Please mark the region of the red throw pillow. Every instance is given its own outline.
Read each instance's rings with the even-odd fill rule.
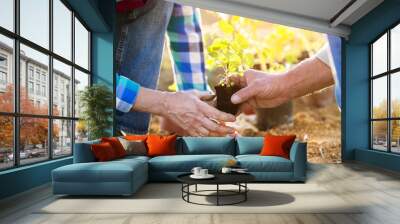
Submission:
[[[98,144],[93,144],[91,145],[91,149],[97,161],[103,162],[104,161],[108,161],[116,159],[117,157],[113,148],[111,144],[107,142],[103,142]]]
[[[146,141],[147,137],[147,135],[127,135],[123,137],[125,139],[131,141]]]
[[[175,135],[165,136],[153,135],[149,135],[146,141],[148,149],[148,156],[152,157],[164,155],[175,155],[176,153],[176,140],[177,136]]]
[[[109,142],[112,147],[114,151],[117,158],[125,157],[126,155],[126,151],[123,147],[123,146],[118,139],[119,138],[113,137],[103,137],[101,140],[101,142]]]
[[[289,159],[290,157],[290,149],[292,145],[296,138],[296,135],[281,136],[265,135],[264,140],[264,144],[262,149],[260,153],[260,155],[265,156],[278,156],[283,157]]]

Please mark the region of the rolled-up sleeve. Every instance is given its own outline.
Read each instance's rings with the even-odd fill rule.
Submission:
[[[118,111],[125,112],[125,113],[130,111],[135,104],[140,88],[140,85],[133,81],[123,76],[117,74],[116,81],[117,85],[116,86],[116,108]]]

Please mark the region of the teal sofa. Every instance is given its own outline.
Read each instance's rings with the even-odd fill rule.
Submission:
[[[249,172],[255,176],[257,182],[302,182],[306,180],[307,150],[306,143],[295,142],[292,146],[290,153],[290,159],[272,156],[258,156],[263,144],[263,137],[239,137],[235,138],[225,137],[179,137],[176,145],[177,155],[152,157],[140,156],[129,156],[121,159],[105,162],[96,162],[89,145],[99,142],[95,141],[75,144],[74,163],[56,169],[52,171],[53,194],[80,195],[132,195],[142,186],[149,181],[154,182],[176,181],[178,175],[189,172],[194,167],[199,166],[208,169],[212,172],[219,172],[228,160],[236,160],[242,168],[247,168]]]

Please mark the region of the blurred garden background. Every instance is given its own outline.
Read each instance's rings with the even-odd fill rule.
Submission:
[[[239,115],[236,122],[228,125],[235,127],[239,135],[246,136],[262,136],[266,133],[277,134],[296,134],[299,140],[308,141],[308,158],[309,162],[326,163],[339,163],[341,156],[341,123],[340,112],[335,101],[334,91],[331,87],[294,100],[276,108],[258,110],[252,115]],[[243,45],[251,56],[252,65],[253,69],[261,70],[278,75],[303,60],[317,53],[326,43],[326,38],[324,34],[309,31],[231,15],[201,9],[202,27],[206,62],[208,58],[207,49],[215,39],[226,39],[233,33],[243,38]],[[158,86],[159,90],[176,91],[168,44],[166,40]],[[218,75],[222,72],[210,63],[206,63],[208,81],[211,88],[218,83]],[[150,133],[160,133],[160,118],[153,115],[151,123]]]

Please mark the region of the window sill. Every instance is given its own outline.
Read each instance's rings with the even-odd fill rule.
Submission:
[[[386,152],[382,151],[367,149],[363,148],[365,149],[355,149],[355,160],[379,167],[398,172],[400,172],[400,166],[397,164],[400,164],[400,154]]]
[[[0,172],[0,176],[12,173],[21,171],[26,170],[33,168],[38,167],[45,165],[47,165],[64,161],[69,160],[71,159],[72,161],[73,156],[68,156],[66,157],[62,157],[62,158],[45,161],[32,164],[26,165],[19,167],[12,168],[1,171]]]

